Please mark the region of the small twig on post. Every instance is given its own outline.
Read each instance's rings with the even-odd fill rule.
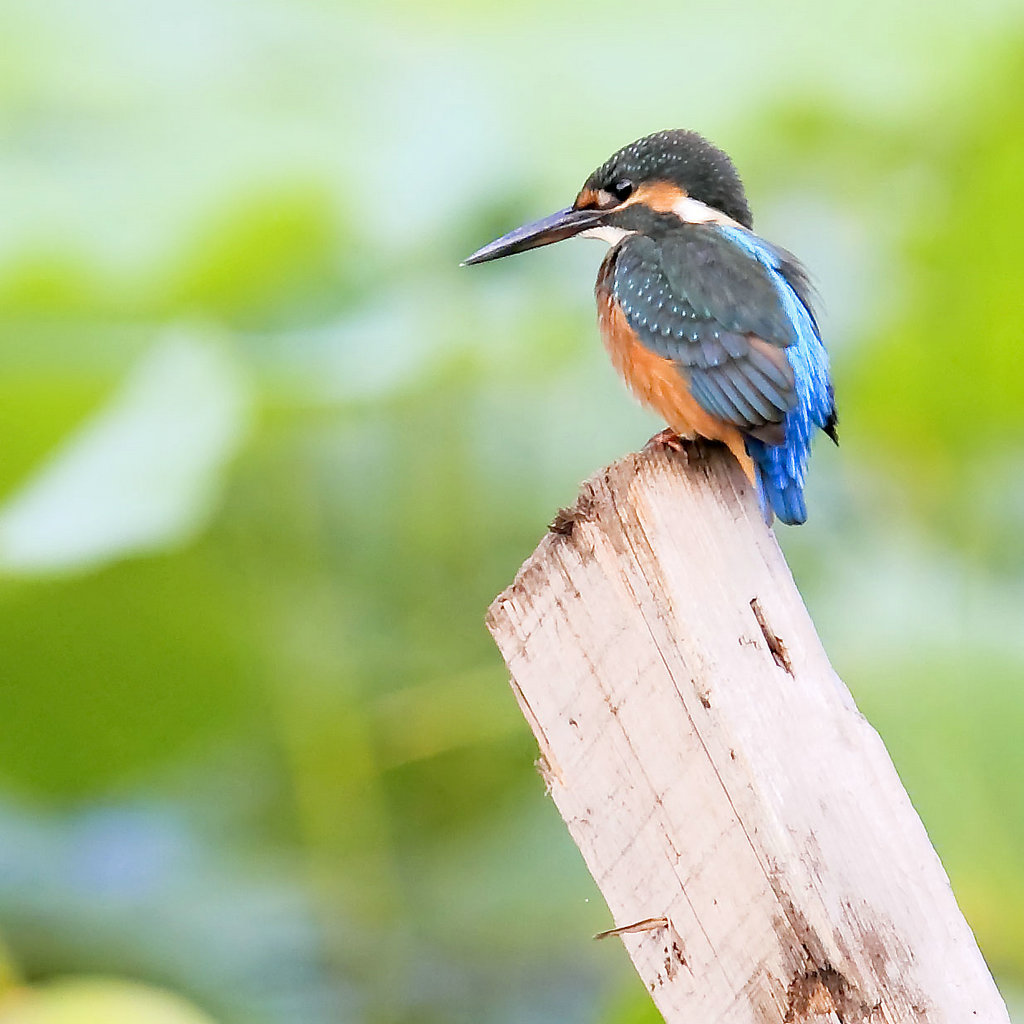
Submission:
[[[680,454],[656,446],[621,461],[586,483],[575,509],[564,510],[514,582],[492,605],[487,622],[511,670],[514,692],[541,746],[541,772],[612,913],[619,934],[663,1016],[671,1024],[758,1024],[827,1021],[849,1024],[1006,1024],[1008,1016],[944,873],[883,745],[831,668],[775,540],[737,466],[717,448],[690,445]]]

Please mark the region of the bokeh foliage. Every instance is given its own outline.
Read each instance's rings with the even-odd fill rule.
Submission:
[[[631,405],[599,352],[589,291],[599,253],[580,244],[466,272],[457,261],[493,234],[565,202],[594,163],[639,133],[679,123],[702,129],[735,153],[748,182],[760,230],[801,253],[817,276],[839,389],[843,448],[816,455],[809,524],[782,539],[834,663],[886,740],[1005,990],[1024,986],[1024,747],[1024,545],[1024,365],[1020,352],[1024,146],[1024,29],[1012,4],[892,12],[888,6],[651,5],[651,19],[688,26],[684,61],[677,31],[652,34],[605,0],[579,13],[531,3],[500,14],[452,0],[423,10],[397,1],[374,10],[326,2],[13,2],[0,87],[0,190],[7,223],[0,242],[0,834],[0,1022],[224,1022],[654,1020],[649,1002],[614,943],[588,943],[607,915],[531,766],[535,752],[481,618],[579,480],[659,428]]]

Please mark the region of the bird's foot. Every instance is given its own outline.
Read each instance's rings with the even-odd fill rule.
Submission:
[[[678,453],[684,452],[686,449],[687,439],[678,434],[670,428],[667,427],[655,435],[647,442],[647,447],[664,447]]]

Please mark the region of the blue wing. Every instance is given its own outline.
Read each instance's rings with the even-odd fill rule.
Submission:
[[[644,346],[679,365],[693,395],[706,411],[751,433],[780,443],[784,438],[782,424],[787,412],[796,404],[795,375],[782,350],[793,341],[766,271],[741,249],[715,231],[702,228],[677,232],[661,241],[640,234],[624,241],[614,263],[613,293],[630,326]]]
[[[813,430],[816,426],[836,438],[836,412],[827,353],[821,340],[817,324],[807,300],[806,277],[786,270],[798,265],[790,256],[743,228],[721,227],[721,231],[746,251],[771,273],[786,317],[793,326],[797,340],[785,352],[794,371],[798,402],[785,418],[785,442],[781,445],[769,445],[754,437],[748,438],[747,448],[758,469],[762,487],[772,507],[784,522],[802,523],[807,517],[803,489]]]
[[[624,241],[617,260],[613,288],[627,321],[643,344],[677,363],[695,399],[710,413],[738,426],[746,436],[747,449],[757,468],[763,498],[783,522],[796,523],[806,520],[803,487],[813,428],[818,427],[835,437],[835,411],[827,357],[811,307],[806,276],[792,255],[740,227],[710,224],[685,226],[658,241],[637,234]]]

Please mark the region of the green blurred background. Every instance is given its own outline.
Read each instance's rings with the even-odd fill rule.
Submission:
[[[814,462],[808,526],[778,531],[829,653],[891,751],[1008,999],[1024,990],[1024,384],[1024,14],[1018,0],[944,4],[691,2],[477,5],[462,0],[358,6],[313,0],[3,0],[0,72],[0,1019],[5,1024],[436,1022],[642,1022],[656,1019],[621,947],[588,939],[611,922],[532,765],[535,752],[481,618],[579,481],[662,426],[632,405],[598,344],[590,290],[602,247],[583,241],[469,271],[458,260],[500,232],[568,202],[588,172],[619,145],[664,126],[696,127],[730,151],[744,172],[761,232],[801,254],[817,280],[840,400],[843,448],[820,447]]]

